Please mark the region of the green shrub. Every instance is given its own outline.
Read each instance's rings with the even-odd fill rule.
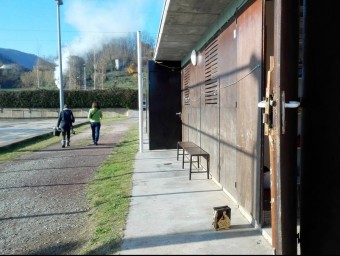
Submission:
[[[69,104],[73,108],[82,108],[91,106],[93,101],[99,101],[103,109],[104,108],[119,108],[138,109],[138,90],[122,88],[112,88],[114,89],[96,90],[64,90],[64,102]],[[59,90],[23,90],[21,91],[0,91],[0,108],[60,108],[60,94]]]

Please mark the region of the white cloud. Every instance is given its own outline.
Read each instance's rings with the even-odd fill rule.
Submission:
[[[65,12],[65,21],[75,28],[80,33],[78,38],[77,38],[68,45],[72,52],[81,53],[89,49],[100,47],[101,44],[115,37],[122,36],[128,32],[135,32],[144,27],[147,17],[143,17],[143,8],[145,7],[142,0],[102,0],[98,1],[90,0],[71,0]]]
[[[151,1],[143,0],[70,0],[66,5],[64,2],[63,10],[65,14],[65,22],[72,26],[79,34],[79,35],[62,48],[62,67],[64,72],[68,69],[67,64],[67,60],[70,55],[75,55],[82,56],[88,52],[95,50],[99,50],[103,44],[115,37],[121,37],[128,34],[142,29],[147,21],[148,17],[144,17],[144,14],[150,6]],[[59,75],[58,66],[55,72],[55,77],[58,82]]]

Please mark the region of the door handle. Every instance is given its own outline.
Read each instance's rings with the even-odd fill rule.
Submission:
[[[298,108],[300,106],[300,102],[296,101],[290,101],[287,103],[285,103],[285,108]]]
[[[282,134],[285,134],[285,109],[288,108],[298,108],[300,106],[300,102],[296,101],[289,101],[287,104],[285,101],[285,93],[286,92],[282,91],[281,102],[281,107],[282,125]]]
[[[263,101],[259,102],[258,103],[258,108],[265,108],[266,102],[264,99]],[[270,106],[273,106],[273,100],[270,100]]]
[[[181,112],[177,112],[179,113],[176,113],[176,115],[181,116]]]
[[[262,101],[258,103],[258,108],[264,108],[265,110],[262,114],[262,121],[265,126],[264,131],[264,133],[267,137],[269,134],[269,129],[272,129],[273,127],[273,113],[274,101],[272,95],[269,95],[269,97]]]

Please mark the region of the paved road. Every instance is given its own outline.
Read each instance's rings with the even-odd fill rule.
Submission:
[[[16,142],[45,134],[51,132],[54,126],[56,125],[57,121],[56,119],[0,119],[0,147],[6,146]],[[84,118],[80,118],[76,120],[75,125],[88,121]]]

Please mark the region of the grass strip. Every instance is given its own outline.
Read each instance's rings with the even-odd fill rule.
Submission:
[[[128,213],[132,187],[132,173],[135,156],[138,150],[138,125],[134,125],[130,129],[124,136],[119,144],[113,150],[112,154],[102,165],[96,173],[95,178],[88,184],[88,202],[90,207],[89,216],[90,229],[92,233],[90,241],[85,244],[81,250],[81,254],[100,255],[114,254],[119,250],[122,242],[124,230]]]

